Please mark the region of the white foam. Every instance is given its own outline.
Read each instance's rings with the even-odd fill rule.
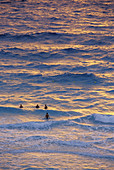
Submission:
[[[106,115],[98,114],[94,114],[95,121],[97,121],[105,123],[114,123],[114,115]]]

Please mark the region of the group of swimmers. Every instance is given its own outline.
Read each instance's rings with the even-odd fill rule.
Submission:
[[[48,119],[49,118],[49,114],[47,113],[46,112],[45,118]],[[48,108],[46,104],[45,103],[44,109],[46,110]],[[24,105],[20,104],[19,108],[23,108],[23,106]],[[40,108],[38,104],[36,106],[37,109]]]

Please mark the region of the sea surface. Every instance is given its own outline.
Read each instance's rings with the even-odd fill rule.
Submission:
[[[114,4],[113,0],[0,0],[0,170],[8,169],[9,170],[101,170],[114,170],[114,31]],[[47,121],[45,117],[46,112],[51,116]],[[48,107],[47,110],[44,109],[45,103]],[[39,108],[35,108],[38,103]],[[22,104],[23,108],[18,107]]]

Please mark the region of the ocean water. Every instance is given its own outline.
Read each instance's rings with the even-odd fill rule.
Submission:
[[[22,0],[0,0],[0,170],[8,169],[11,170],[34,170],[38,169],[49,170],[55,169],[56,170],[114,170],[114,84],[114,31],[114,5],[113,0]],[[48,112],[50,117],[47,121],[45,118],[45,114]],[[49,107],[46,111],[44,108],[45,104]],[[37,104],[41,107],[37,109],[35,107]],[[23,108],[18,108],[21,103]]]

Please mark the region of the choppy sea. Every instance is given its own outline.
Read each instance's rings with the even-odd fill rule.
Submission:
[[[8,169],[11,170],[34,170],[38,169],[47,170],[113,170],[114,166],[114,74],[114,7],[113,0],[0,0],[0,170]],[[46,112],[51,116],[47,121],[45,117]],[[43,109],[45,104],[48,106],[47,110]],[[39,108],[35,108],[38,103]],[[22,104],[23,108],[18,107]]]

